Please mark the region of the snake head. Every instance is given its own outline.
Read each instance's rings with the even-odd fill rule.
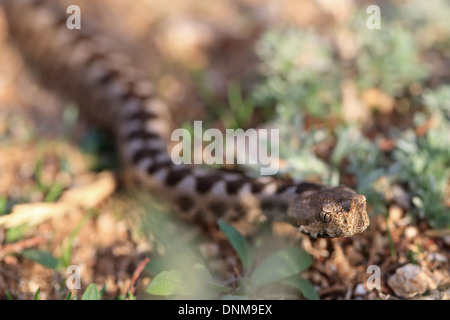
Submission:
[[[341,237],[348,237],[362,232],[368,227],[370,223],[366,208],[366,199],[364,195],[358,194],[350,188],[344,187],[338,187],[330,188],[326,187],[321,189],[304,191],[293,199],[288,209],[288,216],[289,222],[298,227],[301,232],[307,233],[313,237],[324,237],[328,238]]]

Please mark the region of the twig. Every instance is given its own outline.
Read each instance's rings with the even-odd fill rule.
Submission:
[[[322,297],[322,296],[327,295],[333,293],[339,292],[343,292],[347,290],[347,286],[339,284],[336,284],[332,286],[327,288],[322,289],[318,291],[318,295]]]
[[[147,256],[145,259],[141,261],[135,270],[133,274],[131,283],[130,284],[129,289],[127,292],[132,295],[134,295],[135,282],[136,282],[140,275],[143,271],[146,265],[149,263],[150,260]],[[129,297],[127,297],[126,300],[129,300]]]
[[[0,245],[0,258],[1,258],[9,253],[15,253],[23,251],[25,249],[36,246],[40,244],[45,243],[46,239],[44,237],[40,236],[34,236],[34,237],[27,239],[21,240],[11,244],[6,245],[2,247]]]

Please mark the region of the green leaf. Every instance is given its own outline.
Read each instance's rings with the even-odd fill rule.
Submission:
[[[173,294],[185,292],[184,283],[180,271],[176,270],[170,270],[168,271],[164,271],[155,276],[146,289],[146,292],[150,294],[164,296],[172,295]]]
[[[38,159],[35,164],[34,172],[33,174],[36,181],[37,186],[40,191],[46,191],[47,187],[42,183],[42,176],[43,166],[43,161],[42,159]]]
[[[7,203],[7,199],[4,195],[3,197],[0,197],[0,216],[6,213]]]
[[[8,243],[12,243],[17,241],[24,237],[31,229],[32,228],[28,225],[26,224],[23,224],[10,228],[6,230],[6,242]]]
[[[320,300],[320,299],[314,287],[310,282],[299,275],[294,275],[284,280],[283,279],[282,283],[293,287],[299,290],[303,295],[303,296],[309,300]]]
[[[42,265],[51,269],[56,270],[60,268],[60,264],[59,262],[50,252],[41,250],[33,249],[28,249],[21,252],[21,255],[38,263]]]
[[[242,263],[244,270],[248,270],[251,266],[252,262],[251,249],[246,239],[233,227],[222,220],[219,220],[218,223],[219,227],[224,234],[230,242],[234,249],[237,253]]]
[[[63,185],[62,185],[59,183],[54,183],[50,188],[44,200],[44,202],[48,202],[50,203],[54,202],[59,198],[62,193],[64,189]]]
[[[8,290],[7,292],[6,290],[5,295],[8,301],[9,300],[14,300],[10,292]]]
[[[303,250],[296,248],[289,248],[278,251],[267,258],[256,268],[252,274],[250,279],[253,285],[257,287],[265,285],[285,279],[306,269],[312,264],[312,259],[310,255]]]
[[[67,239],[63,242],[61,246],[62,248],[62,252],[60,257],[60,261],[63,267],[67,268],[70,264],[72,253],[73,244],[74,240],[81,229],[84,225],[93,215],[93,211],[91,210],[86,214],[85,214],[81,220],[80,220],[72,231]]]
[[[157,257],[153,259],[151,259],[149,263],[145,266],[145,270],[151,274],[154,275],[158,274],[164,271],[169,268],[170,264],[170,259],[169,259],[165,256],[163,257]]]
[[[79,114],[79,110],[75,104],[71,103],[67,105],[66,106],[63,111],[63,135],[66,139],[70,139],[70,134],[73,133],[74,129],[76,125]]]
[[[224,292],[227,293],[231,291],[231,289],[216,282],[211,275],[207,269],[203,264],[197,263],[193,266],[192,273],[192,278],[198,281],[203,283],[208,287],[216,291]]]
[[[97,287],[94,283],[90,283],[84,292],[81,298],[81,300],[100,300],[101,298],[100,292],[99,291]]]
[[[69,291],[68,295],[67,295],[65,300],[71,300],[72,293],[73,292]]]
[[[195,263],[192,269],[192,271],[195,277],[200,280],[206,282],[212,282],[213,280],[212,276],[204,265],[200,263]]]
[[[34,295],[34,300],[40,300],[40,288],[38,288]]]
[[[106,291],[106,285],[104,285],[100,291],[99,293],[101,298],[105,293]]]

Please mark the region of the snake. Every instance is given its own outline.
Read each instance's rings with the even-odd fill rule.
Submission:
[[[156,194],[175,207],[181,218],[194,223],[214,224],[220,219],[231,222],[242,221],[253,223],[260,221],[280,221],[288,223],[309,236],[331,238],[353,236],[366,230],[370,223],[366,205],[366,197],[346,186],[328,186],[312,182],[277,176],[254,176],[244,173],[196,165],[175,164],[170,157],[169,148],[173,122],[171,113],[166,101],[158,95],[151,80],[139,65],[125,53],[109,47],[100,34],[91,28],[69,29],[66,24],[67,14],[55,1],[41,0],[0,0],[6,15],[10,36],[22,55],[46,85],[58,92],[62,96],[76,101],[82,114],[92,123],[112,133],[126,171],[139,186]]]

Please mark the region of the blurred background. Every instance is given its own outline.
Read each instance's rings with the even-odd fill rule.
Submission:
[[[154,81],[161,96],[168,101],[180,126],[190,129],[194,120],[205,120],[205,127],[230,128],[271,127],[280,129],[281,174],[331,185],[346,184],[366,196],[371,220],[371,227],[363,234],[347,239],[311,239],[284,225],[262,226],[262,231],[242,240],[225,226],[206,231],[167,219],[164,206],[150,196],[127,190],[112,176],[121,171],[120,162],[110,138],[79,119],[76,103],[62,99],[52,89],[42,86],[39,75],[32,73],[9,35],[4,13],[0,20],[0,299],[31,299],[37,295],[43,299],[80,298],[93,282],[104,299],[147,298],[205,296],[204,283],[209,285],[207,292],[216,296],[287,299],[395,299],[412,298],[449,299],[450,200],[450,3],[444,0],[418,1],[287,0],[171,1],[136,0],[132,1],[61,1],[55,1],[63,8],[75,3],[81,7],[82,22],[93,23],[139,62]],[[287,282],[279,273],[269,285],[259,280],[278,253],[299,263],[289,276],[301,271],[301,276]],[[201,289],[190,292],[173,266],[181,263],[175,258],[188,244],[190,253],[181,264],[190,265],[199,277],[194,281]],[[72,264],[80,265],[82,273],[82,289],[69,291],[65,285],[65,268]],[[370,264],[381,268],[380,288],[374,290],[367,285]],[[159,276],[171,280],[179,291],[155,284]],[[255,255],[250,257],[234,246],[243,241]],[[283,251],[282,246],[302,248],[297,251]],[[143,272],[140,267],[147,256],[151,258]],[[137,269],[143,274],[137,283],[133,277]],[[381,12],[369,10],[375,4]]]

